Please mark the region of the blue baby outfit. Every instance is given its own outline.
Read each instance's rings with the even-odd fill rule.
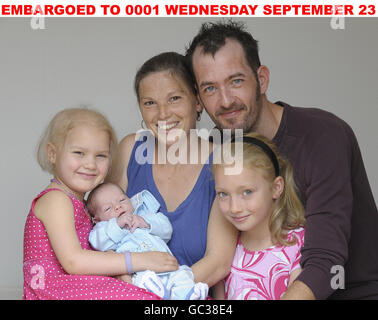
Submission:
[[[100,221],[94,226],[89,236],[89,241],[93,248],[100,251],[104,251],[113,250],[119,253],[128,251],[133,252],[143,252],[152,251],[171,252],[166,243],[169,241],[172,234],[172,226],[167,217],[158,211],[160,207],[159,203],[148,190],[143,190],[130,199],[134,209],[134,214],[140,215],[150,226],[150,228],[138,228],[132,233],[127,229],[118,227],[116,217],[107,221]],[[153,292],[165,299],[179,300],[192,299],[202,299],[206,298],[208,289],[207,285],[200,283],[194,283],[194,276],[190,268],[185,265],[181,265],[177,271],[161,273],[157,275],[150,270],[138,272],[133,276],[133,284]]]
[[[135,144],[130,159],[127,171],[128,181],[128,187],[126,193],[129,197],[145,189],[149,190],[161,205],[160,212],[167,216],[173,227],[173,231],[171,239],[168,243],[169,248],[180,264],[191,266],[203,257],[206,249],[208,220],[213,201],[215,197],[215,186],[213,176],[211,171],[212,161],[212,154],[204,165],[197,181],[193,189],[187,198],[180,204],[176,210],[172,212],[168,212],[164,201],[154,181],[152,171],[152,167],[155,137],[146,130]]]
[[[130,199],[132,204],[135,209],[134,214],[140,215],[151,227],[150,229],[144,228],[137,228],[132,234],[128,229],[118,227],[116,218],[106,221],[101,221],[96,224],[90,233],[89,240],[93,248],[100,251],[104,251],[113,250],[119,253],[128,251],[133,252],[159,251],[171,253],[166,243],[170,240],[172,232],[172,227],[167,217],[158,211],[160,205],[150,192],[143,190]]]

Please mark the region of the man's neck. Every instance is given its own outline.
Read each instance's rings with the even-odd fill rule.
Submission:
[[[283,108],[275,104],[270,102],[263,96],[263,104],[260,116],[259,121],[254,130],[259,133],[271,140],[275,137],[281,122],[283,112]]]

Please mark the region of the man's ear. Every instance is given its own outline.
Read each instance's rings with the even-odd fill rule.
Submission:
[[[57,154],[56,146],[53,144],[49,142],[46,146],[46,151],[47,157],[50,163],[54,165],[56,161],[56,152]]]
[[[261,94],[265,94],[267,90],[269,85],[270,73],[269,68],[264,65],[263,65],[259,67],[257,71],[257,76],[260,86]]]
[[[279,198],[282,194],[284,190],[285,183],[283,177],[279,176],[278,177],[277,176],[273,182],[272,187],[273,194],[272,195],[272,196],[275,200]]]

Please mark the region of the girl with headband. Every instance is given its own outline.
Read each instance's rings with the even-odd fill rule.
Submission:
[[[228,155],[224,152],[234,153],[238,150],[243,150],[243,167],[241,172],[237,174],[227,174],[227,169],[230,165],[223,162],[213,165],[216,191],[216,203],[219,207],[220,212],[240,231],[234,258],[230,272],[226,279],[215,286],[215,298],[234,300],[251,299],[266,300],[279,299],[302,270],[299,263],[304,239],[304,208],[296,192],[292,168],[288,161],[280,157],[276,148],[271,142],[262,136],[254,133],[244,136],[242,141],[232,140],[228,146],[224,144],[222,148],[224,158]],[[243,143],[242,148],[236,148],[237,143]]]

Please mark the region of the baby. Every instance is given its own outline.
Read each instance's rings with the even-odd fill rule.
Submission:
[[[167,217],[159,212],[160,204],[149,191],[144,190],[129,199],[120,187],[111,183],[102,183],[90,193],[87,202],[87,206],[96,224],[90,233],[89,241],[93,248],[100,251],[114,250],[119,253],[126,252],[137,252],[154,251],[171,252],[166,243],[170,240],[172,233],[172,226]],[[132,277],[132,284],[154,293],[164,299],[177,300],[201,300],[206,299],[208,291],[207,284],[194,282],[194,275],[188,266],[183,265],[176,271],[157,274],[148,270],[135,273]]]

